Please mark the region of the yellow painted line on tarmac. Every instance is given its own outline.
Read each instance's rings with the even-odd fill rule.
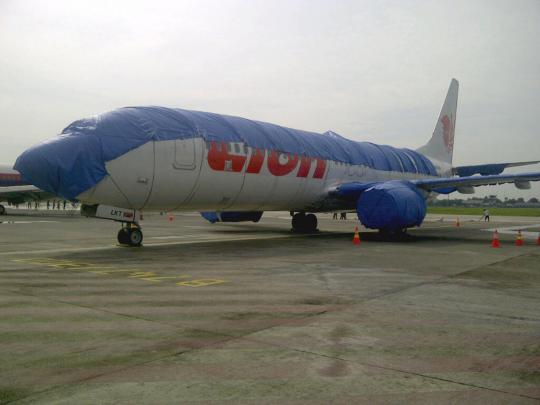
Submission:
[[[196,280],[193,280],[180,282],[176,283],[176,284],[180,286],[197,287],[201,287],[219,284],[226,283],[226,280],[212,279],[200,279]]]
[[[27,263],[39,265],[44,265],[48,267],[63,269],[86,269],[84,270],[93,269],[114,269],[110,266],[106,266],[96,265],[92,263],[79,262],[71,260],[62,259],[46,258],[24,258],[22,259],[14,259],[11,261],[18,262]]]
[[[153,271],[142,271],[136,268],[119,270],[109,266],[101,266],[96,264],[62,259],[50,258],[22,258],[20,259],[12,259],[13,262],[24,263],[51,268],[55,270],[66,270],[85,271],[91,273],[107,276],[116,273],[128,273],[125,277],[157,283],[167,280],[189,279],[191,276],[183,274],[171,276],[161,275]],[[192,279],[174,283],[179,286],[192,287],[201,287],[228,282],[226,280],[214,279]]]
[[[112,249],[119,246],[115,244],[105,246],[87,247],[70,248],[50,249],[25,250],[23,251],[14,251],[0,252],[0,256],[18,255],[37,254],[49,254],[60,253],[79,252],[83,252],[105,250]]]

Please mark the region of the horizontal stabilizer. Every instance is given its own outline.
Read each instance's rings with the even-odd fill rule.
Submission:
[[[540,163],[540,161],[528,161],[524,162],[500,163],[484,164],[478,165],[460,166],[452,168],[452,174],[457,175],[461,177],[471,176],[476,174],[485,175],[496,175],[502,173],[506,168],[511,167],[515,167],[535,164]]]

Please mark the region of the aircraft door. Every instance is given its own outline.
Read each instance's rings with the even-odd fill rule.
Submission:
[[[183,139],[175,140],[174,148],[175,150],[174,162],[173,167],[179,170],[193,170],[196,168],[196,164],[195,160],[196,156],[195,142],[194,137],[190,139]]]
[[[203,143],[202,138],[189,138],[155,142],[155,173],[154,184],[148,206],[156,209],[169,210],[179,207],[190,197],[196,184],[200,171],[202,156]]]

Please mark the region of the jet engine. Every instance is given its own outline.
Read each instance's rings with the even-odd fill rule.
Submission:
[[[398,231],[408,227],[419,226],[422,222],[426,214],[426,204],[424,198],[414,185],[406,181],[389,181],[374,185],[362,193],[358,199],[356,208],[359,220],[366,228],[378,229],[386,231]]]
[[[261,218],[264,212],[260,211],[239,211],[237,212],[201,212],[202,217],[212,223],[219,222],[243,222],[247,221],[258,222]]]

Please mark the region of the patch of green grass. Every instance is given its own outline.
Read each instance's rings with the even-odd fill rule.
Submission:
[[[0,387],[0,404],[7,404],[13,401],[21,399],[29,395],[30,391],[25,389],[6,387]]]
[[[476,215],[480,218],[483,212],[483,208],[471,207],[435,207],[429,206],[427,212],[431,214],[465,215]],[[491,216],[523,216],[532,217],[536,216],[540,217],[540,208],[488,208]]]

